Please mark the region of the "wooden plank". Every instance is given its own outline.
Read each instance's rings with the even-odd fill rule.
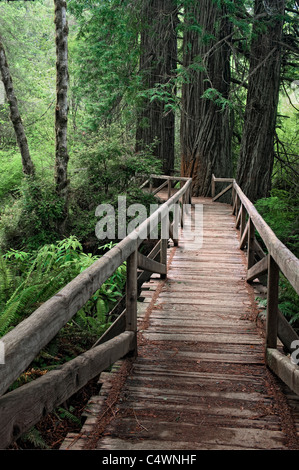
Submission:
[[[154,273],[165,274],[166,274],[166,265],[153,260],[145,256],[138,252],[138,255],[137,264],[140,269]]]
[[[247,242],[249,226],[250,220],[248,220],[246,224],[245,228],[242,234],[240,242],[240,249],[243,249]]]
[[[127,257],[136,245],[136,241],[127,238],[114,248],[73,280],[58,293],[46,302],[40,307],[29,317],[19,324],[10,332],[1,338],[5,346],[5,364],[0,365],[0,394],[4,393],[7,389],[20,375],[38,354],[40,350],[44,347],[52,340],[62,327],[66,324],[89,299],[109,276],[113,274],[115,270]]]
[[[168,185],[168,180],[165,181],[157,188],[153,191],[152,192],[153,196],[154,195],[161,191],[164,187]]]
[[[126,330],[136,332],[137,330],[137,275],[137,263],[138,257],[137,246],[136,250],[129,256],[127,260],[126,277]]]
[[[238,228],[239,228],[241,221],[242,212],[243,208],[242,204],[241,204],[236,220],[235,227]]]
[[[284,432],[281,427],[281,418],[278,413],[279,405],[273,393],[268,393],[268,377],[264,360],[264,339],[257,334],[255,323],[246,319],[252,308],[257,308],[250,295],[251,287],[247,287],[245,258],[239,247],[237,234],[229,208],[218,203],[204,204],[204,226],[210,228],[204,231],[203,245],[198,250],[196,240],[185,245],[183,229],[180,245],[175,251],[168,269],[167,281],[159,284],[159,275],[155,275],[144,287],[142,295],[145,299],[142,310],[146,313],[146,323],[142,314],[139,318],[141,344],[132,369],[121,392],[121,397],[116,406],[116,411],[105,433],[93,447],[97,449],[125,449],[140,448],[166,450],[173,449],[259,448],[268,449],[286,449]],[[90,427],[85,436],[87,444]],[[230,218],[230,225],[225,222],[225,218]],[[203,199],[194,198],[194,203]]]
[[[264,274],[268,271],[268,255],[261,260],[255,264],[248,270],[247,275],[247,282],[253,281],[256,278]]]
[[[59,369],[51,371],[39,378],[7,394],[0,398],[0,448],[4,449],[24,433],[32,427],[44,416],[66,400],[85,385],[90,380],[104,370],[131,351],[135,336],[133,332],[124,332],[122,335],[90,350],[65,364]]]
[[[289,357],[287,357],[275,348],[267,348],[266,353],[267,359],[267,363],[271,370],[294,392],[299,395],[299,369],[298,365],[292,363]]]
[[[279,267],[271,256],[268,256],[268,274],[267,297],[267,312],[266,335],[266,348],[276,348],[277,344],[278,320],[278,305],[279,283]]]
[[[250,217],[249,221],[248,232],[247,252],[247,270],[249,270],[254,264],[254,257],[255,253],[254,249],[255,231],[255,227]]]
[[[280,269],[299,295],[299,260],[276,236],[269,226],[268,226],[249,199],[244,194],[235,181],[233,184],[239,196],[242,203],[245,207],[257,231],[263,240],[269,253],[278,265]]]
[[[232,184],[230,184],[230,185],[223,189],[220,193],[216,195],[213,199],[214,202],[218,199],[224,194],[232,188]]]
[[[290,354],[294,351],[292,345],[293,341],[298,341],[297,345],[298,343],[299,345],[299,337],[282,313],[278,310],[278,331],[277,333],[278,337]]]
[[[60,330],[86,303],[99,288],[134,251],[143,241],[150,232],[169,211],[172,206],[177,203],[193,182],[190,178],[179,178],[185,185],[173,195],[168,201],[163,204],[147,219],[136,229],[101,258],[75,278],[58,293],[46,302],[31,315],[2,338],[5,350],[5,364],[0,366],[0,394],[4,393],[7,389],[29,365],[37,355],[55,336]]]

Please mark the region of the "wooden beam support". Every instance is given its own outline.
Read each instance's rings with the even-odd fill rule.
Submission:
[[[299,337],[295,331],[281,312],[278,309],[278,337],[290,354],[292,353],[294,349],[293,350],[292,345],[293,341],[298,341],[297,345],[298,343],[299,345]]]
[[[232,188],[232,184],[230,184],[230,185],[223,189],[220,193],[216,195],[213,199],[214,202],[218,199],[224,194]]]
[[[83,387],[93,378],[130,352],[134,346],[135,334],[127,331],[107,342],[94,348],[71,360],[59,368],[55,370],[50,371],[41,377],[27,384],[22,386],[0,398],[0,448],[4,449],[35,425],[41,418],[54,409]]]
[[[235,227],[238,229],[241,223],[241,219],[243,206],[241,203],[240,207],[236,221]]]
[[[247,242],[249,226],[249,219],[246,224],[245,228],[242,234],[240,242],[240,249],[243,249],[245,246]]]
[[[269,254],[268,259],[268,275],[267,298],[267,312],[266,335],[266,348],[277,348],[278,320],[278,303],[279,281],[279,268],[273,258]]]
[[[138,268],[139,268],[145,271],[149,271],[153,273],[164,274],[166,274],[166,266],[145,256],[138,252],[138,257],[137,262]]]
[[[128,257],[127,262],[127,269],[126,292],[126,330],[136,332],[137,330],[137,262],[138,254],[137,249]]]
[[[287,357],[280,352],[275,348],[267,348],[266,353],[266,360],[269,367],[292,391],[299,395],[299,367],[297,364],[293,364],[289,357]]]
[[[262,275],[264,275],[268,270],[268,256],[266,256],[266,257],[262,259],[255,264],[248,270],[247,275],[247,282],[250,282]]]
[[[254,264],[254,255],[255,253],[254,248],[255,232],[255,228],[253,223],[251,219],[249,221],[248,234],[247,253],[247,270],[249,270]]]
[[[161,273],[161,279],[165,279],[167,276],[167,250],[168,244],[169,224],[169,218],[168,214],[162,219],[161,224],[161,244],[160,259],[160,263],[165,266],[165,273]]]

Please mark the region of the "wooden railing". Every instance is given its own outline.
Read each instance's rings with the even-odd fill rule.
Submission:
[[[152,251],[147,257],[141,254],[138,249],[144,240],[158,224],[161,228],[159,233],[166,234],[169,227],[171,239],[175,228],[169,221],[169,213],[174,205],[190,203],[191,178],[184,178],[152,175],[148,182],[152,191],[151,182],[157,178],[166,180],[154,193],[167,186],[168,190],[168,200],[159,206],[157,210],[124,239],[91,266],[79,275],[1,339],[5,354],[5,364],[0,364],[0,439],[0,448],[4,449],[32,427],[43,417],[65,401],[103,371],[121,358],[130,353],[136,353],[137,343],[137,285],[144,272],[157,272],[164,278],[167,273],[167,250],[168,238],[160,237]],[[89,350],[58,368],[50,371],[41,377],[12,391],[8,391],[9,387],[28,367],[38,354],[74,316],[100,287],[125,260],[127,272],[125,310],[118,320],[111,326],[104,337]],[[181,187],[171,196],[171,187],[175,181],[180,181]]]
[[[279,277],[281,272],[289,282],[297,294],[299,294],[299,260],[276,236],[257,211],[255,207],[242,191],[234,179],[228,178],[216,178],[213,174],[212,181],[212,197],[214,201],[219,200],[222,195],[232,189],[232,211],[236,218],[236,226],[240,231],[240,249],[247,249],[247,282],[251,282],[255,279],[267,275],[267,307],[265,348],[267,365],[290,389],[299,395],[299,368],[296,361],[292,360],[292,353],[299,359],[299,337],[279,310]],[[220,193],[216,194],[216,183],[230,183]],[[278,337],[288,354],[287,355],[278,347]],[[257,233],[264,244],[263,248],[257,238]],[[297,348],[298,354],[294,354]]]

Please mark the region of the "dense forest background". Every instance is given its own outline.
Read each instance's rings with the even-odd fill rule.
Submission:
[[[294,0],[105,0],[0,1],[0,58],[1,62],[0,103],[0,280],[0,336],[5,333],[100,256],[117,240],[108,240],[101,245],[95,234],[95,208],[103,202],[116,203],[119,195],[126,194],[128,203],[139,202],[149,206],[154,197],[139,190],[135,175],[153,173],[189,176],[193,178],[193,196],[210,196],[212,174],[218,177],[234,177],[273,230],[295,255],[299,256],[298,133],[299,84],[298,69],[298,2]],[[82,326],[95,338],[107,324],[105,317],[121,293],[125,282],[125,265],[101,288],[63,333],[73,338],[82,332]],[[294,325],[299,319],[298,299],[282,276],[280,287],[280,309]],[[62,22],[67,7],[67,23]]]

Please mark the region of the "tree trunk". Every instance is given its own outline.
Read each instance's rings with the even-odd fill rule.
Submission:
[[[266,18],[260,18],[253,26],[247,100],[245,112],[244,125],[241,143],[237,179],[238,183],[249,199],[253,202],[260,198],[268,196],[271,186],[271,179],[274,160],[274,141],[278,100],[279,96],[281,51],[281,43],[284,8],[284,0],[268,0],[266,5],[262,0],[255,0],[255,15],[267,14]]]
[[[146,91],[155,88],[155,84],[162,85],[167,84],[172,78],[177,65],[177,36],[176,32],[177,20],[177,6],[175,0],[151,0],[143,2],[142,8],[143,28],[141,34],[141,50],[140,67],[142,78],[142,88]],[[175,137],[175,114],[173,110],[167,110],[165,101],[157,99],[152,100],[148,97],[141,100],[137,121],[136,138],[136,152],[141,151],[150,146],[153,150],[153,154],[162,160],[162,172],[167,175],[172,174],[174,169]]]
[[[6,57],[5,50],[0,39],[0,63],[1,75],[10,109],[10,118],[13,125],[16,137],[17,142],[20,149],[21,154],[23,171],[25,175],[34,176],[35,172],[34,164],[31,159],[28,144],[18,106],[17,99],[15,95],[11,76],[9,70],[9,68]]]
[[[183,84],[182,89],[181,144],[181,175],[193,178],[193,196],[209,196],[211,189],[211,179],[213,173],[217,177],[232,177],[231,138],[232,133],[231,118],[231,111],[228,106],[219,105],[215,99],[201,98],[208,89],[212,89],[215,97],[224,103],[229,99],[230,81],[230,47],[229,42],[232,30],[232,26],[226,15],[224,4],[221,8],[211,0],[202,0],[186,7],[184,43],[183,44],[183,66],[187,70],[188,78]]]
[[[68,86],[68,46],[67,42],[68,34],[68,28],[66,16],[66,2],[63,0],[54,0],[55,10],[56,42],[56,55],[57,59],[56,64],[56,97],[55,120],[55,135],[56,139],[55,160],[55,175],[56,189],[58,196],[64,200],[65,204],[65,217],[67,213],[68,185],[68,179],[67,170],[69,157],[67,147],[67,133],[68,111],[68,102],[67,98]]]

